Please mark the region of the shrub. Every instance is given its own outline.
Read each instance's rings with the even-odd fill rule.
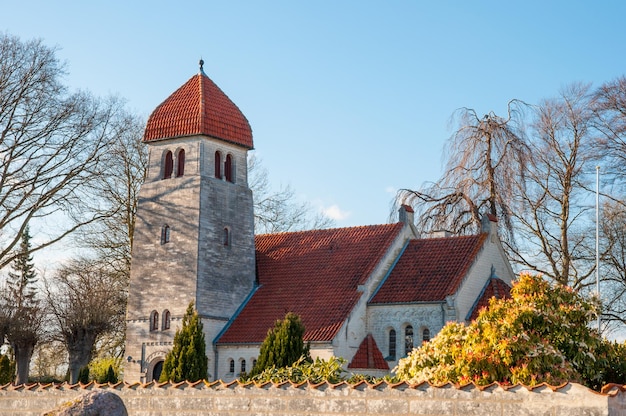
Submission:
[[[283,320],[276,320],[274,328],[269,329],[267,335],[260,348],[260,352],[256,364],[251,371],[249,375],[254,376],[261,373],[265,370],[273,367],[278,368],[291,366],[303,356],[310,361],[309,346],[304,344],[303,337],[305,332],[305,328],[299,316],[293,313],[288,312]]]
[[[118,382],[118,376],[121,365],[121,359],[113,357],[100,357],[102,358],[97,358],[91,361],[89,365],[90,374],[91,378],[99,383],[107,383],[109,382],[114,384]]]
[[[317,358],[312,362],[309,357],[302,356],[290,366],[280,367],[274,366],[267,368],[257,375],[249,377],[242,377],[242,381],[271,382],[278,383],[288,381],[299,383],[306,381],[313,383],[319,383],[325,381],[332,383],[338,383],[346,379],[343,375],[346,371],[342,368],[346,361],[342,358],[332,357],[328,360]]]
[[[3,385],[14,382],[15,378],[15,374],[16,370],[14,361],[10,359],[7,355],[0,354],[0,385]]]
[[[448,323],[437,336],[399,361],[395,374],[399,379],[414,382],[427,381],[433,383],[474,383],[484,385],[494,382],[533,385],[544,382],[555,385],[570,381],[580,382],[592,388],[598,389],[606,382],[624,383],[625,347],[601,339],[597,332],[587,325],[596,318],[597,306],[569,288],[561,285],[551,285],[539,276],[522,274],[511,290],[511,299],[491,300],[489,307],[481,312],[476,320],[467,325],[459,323]]]
[[[208,364],[208,360],[206,354],[206,346],[202,323],[192,301],[189,305],[183,318],[182,328],[176,330],[172,349],[166,356],[160,381],[166,381],[170,380],[175,382],[186,381],[193,382],[207,378]]]

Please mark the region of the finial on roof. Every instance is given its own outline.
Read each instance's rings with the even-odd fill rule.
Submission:
[[[203,68],[204,62],[202,58],[200,58],[199,65],[199,70],[201,74],[204,74]]]

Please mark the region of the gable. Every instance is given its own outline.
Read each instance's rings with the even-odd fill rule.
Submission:
[[[287,312],[294,312],[300,316],[306,329],[304,337],[305,341],[329,342],[333,339],[362,295],[359,286],[364,284],[402,230],[403,223],[261,235],[255,238],[258,285],[258,289],[219,338],[218,343],[261,343],[276,320],[283,318]]]
[[[387,277],[371,299],[369,304],[381,304],[431,302],[444,301],[446,297],[455,293],[468,272],[478,253],[486,240],[487,234],[479,235],[411,240]]]
[[[511,292],[511,287],[501,279],[496,277],[491,277],[487,282],[478,298],[466,318],[467,321],[475,320],[482,309],[488,307],[491,299],[495,297],[497,299],[507,299],[511,297],[510,290]]]
[[[353,369],[375,369],[389,371],[389,365],[384,358],[382,353],[378,347],[372,335],[369,333],[361,343],[351,362],[349,363],[348,368]]]

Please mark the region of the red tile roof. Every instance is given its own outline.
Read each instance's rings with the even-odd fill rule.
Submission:
[[[486,233],[481,235],[411,240],[408,244],[394,268],[370,301],[370,304],[382,304],[439,301],[443,301],[447,296],[455,293],[476,257],[486,238]]]
[[[372,369],[389,370],[389,366],[378,347],[372,335],[368,334],[365,339],[361,343],[357,352],[348,366],[348,368],[363,369]]]
[[[365,283],[403,227],[402,223],[262,235],[256,236],[256,254],[259,288],[219,339],[218,343],[261,343],[277,319],[283,319],[287,311],[300,315],[306,330],[304,337],[305,341],[332,341],[363,293],[357,290],[359,285]]]
[[[185,136],[198,135],[205,135],[220,139],[249,148],[253,148],[252,131],[248,121],[240,110],[226,95],[222,90],[202,72],[192,77],[154,110],[148,120],[144,134],[144,141],[148,141]]]
[[[497,299],[506,299],[511,297],[510,293],[511,287],[502,280],[496,277],[491,277],[483,289],[483,291],[471,310],[467,320],[475,320],[478,316],[480,310],[489,306],[490,299],[494,297]]]

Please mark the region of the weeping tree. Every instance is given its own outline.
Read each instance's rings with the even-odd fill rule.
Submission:
[[[404,189],[399,192],[397,200],[402,203],[409,203],[416,209],[419,228],[424,232],[444,230],[463,234],[477,232],[480,228],[480,222],[483,214],[491,214],[497,217],[505,226],[504,230],[511,234],[513,230],[511,219],[515,201],[514,195],[519,184],[519,178],[523,176],[523,168],[529,156],[528,148],[521,128],[524,103],[514,100],[509,103],[506,117],[501,117],[492,112],[480,117],[473,109],[463,108],[457,111],[452,119],[457,125],[457,129],[447,142],[445,155],[446,161],[446,169],[444,175],[435,183],[426,185],[418,190]]]
[[[187,381],[194,382],[200,380],[206,379],[208,374],[208,359],[206,355],[206,346],[203,329],[203,325],[197,312],[194,308],[194,304],[192,301],[188,306],[182,322],[182,327],[178,329],[175,334],[172,350],[167,354],[163,366],[163,370],[160,377],[160,381],[175,381],[173,382]]]

